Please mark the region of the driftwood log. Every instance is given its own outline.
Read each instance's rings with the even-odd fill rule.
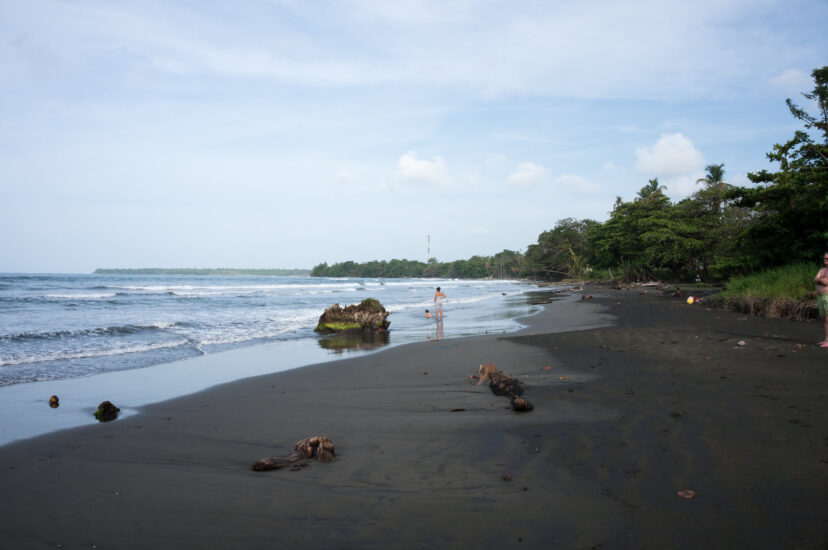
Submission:
[[[522,383],[520,381],[508,376],[497,370],[494,364],[489,363],[479,367],[480,380],[478,386],[488,379],[491,391],[496,395],[507,396],[511,398],[511,405],[514,410],[520,412],[526,412],[531,411],[534,407],[529,401],[521,397],[525,390]]]
[[[520,412],[527,412],[533,410],[534,406],[530,402],[524,398],[516,395],[513,395],[511,399],[511,405],[514,410]]]
[[[253,471],[266,471],[278,469],[288,466],[300,460],[315,458],[322,462],[330,462],[334,460],[335,451],[333,443],[329,438],[318,436],[314,436],[298,441],[295,446],[295,449],[291,455],[287,457],[273,457],[260,459],[253,463],[251,467]]]

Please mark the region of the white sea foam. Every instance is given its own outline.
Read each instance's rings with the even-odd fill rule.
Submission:
[[[4,366],[28,364],[60,360],[81,359],[95,357],[101,357],[137,353],[143,353],[156,350],[178,347],[191,343],[185,339],[173,341],[151,344],[147,344],[120,346],[111,348],[86,350],[73,352],[62,352],[16,358],[0,359],[0,367]]]
[[[42,297],[49,299],[57,299],[61,300],[63,299],[74,300],[91,300],[112,298],[116,296],[116,293],[85,293],[87,294],[78,293],[76,294],[47,294]]]
[[[203,345],[220,345],[244,343],[249,341],[276,338],[293,331],[312,328],[318,319],[321,312],[316,309],[299,309],[301,310],[280,311],[278,316],[269,315],[263,318],[252,320],[242,326],[238,326],[230,319],[226,322],[195,332],[191,337]]]

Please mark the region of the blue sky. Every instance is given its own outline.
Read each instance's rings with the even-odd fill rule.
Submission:
[[[309,267],[322,262],[403,258],[426,261],[427,236],[431,235],[431,255],[445,261],[524,248],[565,216],[605,220],[617,195],[629,201],[650,178],[657,177],[674,201],[689,195],[707,164],[724,163],[728,182],[745,185],[747,172],[772,167],[764,155],[800,127],[783,102],[813,88],[810,71],[828,63],[828,4],[824,0],[752,1],[394,1],[47,1],[0,3],[0,272],[88,272],[97,267]]]

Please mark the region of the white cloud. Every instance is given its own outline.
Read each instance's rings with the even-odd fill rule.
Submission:
[[[695,147],[691,140],[680,133],[667,133],[662,135],[656,143],[650,146],[639,147],[634,151],[637,158],[636,170],[645,174],[648,178],[657,177],[660,183],[666,186],[668,195],[675,199],[685,197],[697,190],[696,180],[704,175],[704,166],[705,162],[702,154]]]
[[[729,176],[726,175],[725,180],[732,185],[736,186],[745,187],[753,187],[755,184],[749,179],[745,173],[735,173]]]
[[[437,184],[444,184],[449,182],[449,180],[444,160],[439,156],[435,156],[433,160],[422,160],[418,159],[415,152],[410,151],[400,157],[398,161],[398,170],[400,177],[410,182],[416,183]]]
[[[675,200],[686,197],[702,187],[696,183],[697,179],[703,177],[704,173],[700,171],[694,174],[689,174],[673,176],[659,179],[659,183],[666,187],[666,194]]]
[[[514,172],[508,176],[507,182],[509,186],[525,188],[532,186],[538,183],[546,177],[548,173],[544,167],[530,162],[526,162],[518,165]]]
[[[335,174],[334,179],[335,183],[343,184],[352,183],[358,181],[358,178],[349,173],[347,170],[341,169]]]
[[[476,226],[468,229],[467,232],[470,235],[475,236],[486,235],[490,233],[490,231],[486,228],[480,226]]]
[[[824,1],[810,0],[811,19],[797,23],[796,32],[778,32],[773,20],[787,8],[779,2],[724,1],[703,0],[686,4],[670,4],[649,0],[631,3],[614,0],[594,2],[522,3],[516,7],[507,2],[448,2],[413,0],[389,3],[364,0],[353,2],[259,2],[244,10],[202,9],[198,5],[137,3],[65,2],[46,0],[7,8],[4,14],[4,37],[31,33],[37,43],[27,47],[59,53],[73,66],[114,66],[179,79],[192,75],[225,78],[260,79],[318,86],[360,86],[390,83],[453,87],[491,96],[530,92],[566,97],[663,98],[733,96],[744,90],[755,90],[768,71],[779,72],[794,59],[805,67],[816,66],[821,44],[799,38],[820,32],[825,12]],[[543,140],[542,134],[517,130],[514,139]],[[798,77],[798,70],[788,69],[776,78],[782,83]],[[755,17],[743,17],[748,8]]]
[[[680,176],[701,171],[704,165],[703,155],[696,149],[691,140],[679,133],[662,134],[659,140],[651,146],[639,147],[634,151],[637,158],[636,169],[640,172],[657,177],[667,177]]]
[[[396,193],[399,189],[396,182],[386,178],[383,178],[380,182],[380,190],[391,193]]]
[[[784,71],[772,79],[771,83],[775,86],[784,90],[794,93],[801,91],[809,91],[812,87],[812,79],[808,74],[796,69],[789,69]]]
[[[598,191],[598,186],[589,181],[585,178],[574,174],[565,174],[555,178],[554,183],[559,186],[581,193],[592,193]]]

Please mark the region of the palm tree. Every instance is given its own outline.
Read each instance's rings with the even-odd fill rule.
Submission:
[[[656,194],[661,193],[667,189],[665,185],[659,185],[658,178],[650,179],[648,184],[641,188],[641,190],[637,193],[638,197],[636,200],[645,200]]]
[[[724,181],[724,164],[710,165],[706,166],[706,177],[697,179],[696,183],[703,183],[708,190],[713,192],[716,200],[718,210],[723,213],[725,206],[724,192],[730,185]]]

